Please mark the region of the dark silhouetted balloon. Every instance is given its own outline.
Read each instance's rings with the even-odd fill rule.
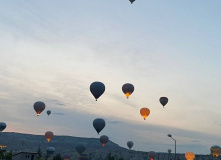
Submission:
[[[149,116],[150,112],[151,111],[147,108],[141,108],[140,111],[140,113],[144,119],[145,121],[146,119],[146,117]]]
[[[100,137],[100,141],[103,146],[105,146],[108,141],[109,141],[109,137],[105,135],[103,135]]]
[[[52,139],[54,135],[52,131],[47,131],[45,134],[45,138],[46,138],[48,142]]]
[[[77,142],[76,149],[79,155],[81,155],[86,149],[86,144],[82,142],[79,142],[78,144]]]
[[[99,134],[100,131],[104,128],[106,124],[105,120],[100,118],[96,118],[93,122],[93,125],[98,134]]]
[[[131,3],[131,4],[136,0],[129,0]]]
[[[35,112],[36,110],[37,116],[39,116],[41,112],[45,109],[45,106],[44,102],[38,101],[39,102],[35,102],[33,107],[34,107]]]
[[[47,110],[47,114],[50,115],[51,113],[51,111],[49,110]]]
[[[128,148],[131,149],[133,147],[134,143],[132,141],[128,141],[127,144]]]
[[[101,82],[93,82],[90,86],[90,90],[93,96],[94,96],[96,100],[96,102],[98,98],[104,93],[105,89],[105,85]]]
[[[159,100],[160,102],[163,106],[164,107],[168,102],[168,98],[166,97],[161,97]]]
[[[154,160],[155,156],[155,152],[154,151],[150,151],[148,154],[148,155],[150,159],[150,160]]]
[[[133,92],[134,90],[134,86],[132,84],[128,83],[127,83],[123,85],[122,88],[123,93],[125,94],[128,99],[129,97]]]
[[[50,156],[54,154],[55,152],[55,148],[53,147],[48,147],[47,150],[47,155]]]
[[[0,122],[0,132],[2,132],[7,126],[5,122]]]

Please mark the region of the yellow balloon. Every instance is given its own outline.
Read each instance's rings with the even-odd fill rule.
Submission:
[[[195,154],[192,152],[186,152],[185,154],[185,158],[188,160],[193,160],[195,158]]]

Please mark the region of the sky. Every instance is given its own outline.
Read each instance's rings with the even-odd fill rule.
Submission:
[[[170,148],[174,153],[174,141],[166,136],[171,133],[177,142],[177,153],[184,153],[191,150],[196,154],[209,154],[211,145],[221,145],[221,113],[220,106],[221,78],[220,61],[221,41],[220,0],[209,1],[205,0],[173,0],[169,1],[161,0],[137,0],[131,5],[128,0],[112,0],[106,1],[94,0],[62,1],[54,0],[42,1],[11,0],[13,1],[2,1],[0,7],[0,104],[1,114],[0,121],[8,124],[4,132],[16,132],[42,135],[49,130],[53,131],[55,135],[66,135],[80,137],[92,137],[99,138],[92,125],[94,118],[103,118],[106,122],[106,126],[100,134],[108,135],[110,140],[126,148],[126,143],[130,140],[134,142],[133,150],[144,151],[166,152]],[[89,89],[90,84],[95,81],[99,81],[105,84],[105,92],[96,102]],[[135,90],[128,100],[122,92],[122,86],[126,83],[133,83]],[[43,101],[46,105],[46,109],[37,117],[32,105],[37,101]],[[150,109],[150,114],[144,122],[139,112],[144,106]],[[169,98],[168,104],[163,108],[159,100],[163,95]],[[46,113],[47,109],[53,111],[49,117]]]

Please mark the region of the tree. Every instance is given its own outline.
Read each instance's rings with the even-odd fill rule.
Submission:
[[[124,160],[122,157],[118,160]]]
[[[39,158],[43,157],[42,156],[42,152],[40,146],[39,147],[37,151],[38,157]]]
[[[57,155],[53,157],[53,160],[63,160],[63,157],[62,159],[61,154],[57,154]]]

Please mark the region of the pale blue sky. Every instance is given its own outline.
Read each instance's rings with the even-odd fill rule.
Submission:
[[[221,139],[220,132],[221,120],[220,101],[219,94],[221,90],[220,53],[221,32],[220,11],[221,2],[217,0],[212,1],[204,0],[197,1],[185,0],[168,1],[162,0],[137,0],[131,5],[128,0],[120,0],[102,1],[98,0],[70,1],[21,1],[2,1],[0,7],[0,104],[2,116],[0,120],[8,124],[5,132],[22,132],[42,135],[48,130],[53,130],[56,135],[66,135],[88,137],[98,137],[92,126],[93,119],[101,117],[106,119],[107,125],[102,134],[108,134],[110,139],[121,146],[126,147],[126,142],[130,140],[134,141],[134,150],[166,152],[168,148],[173,148],[173,141],[166,136],[170,132],[177,140],[177,152],[183,153],[190,150],[200,154],[208,154],[210,146],[215,145]],[[102,81],[107,88],[104,94],[96,103],[90,93],[89,86],[93,81]],[[46,109],[51,109],[53,113],[61,113],[65,115],[51,114],[49,118],[44,111],[40,117],[36,117],[33,107],[34,101],[45,101]],[[129,82],[135,85],[135,91],[127,101],[121,90],[122,85]],[[147,107],[152,111],[145,122],[138,112],[143,107]],[[168,105],[163,109],[158,100],[162,96],[166,96],[170,99]]]

